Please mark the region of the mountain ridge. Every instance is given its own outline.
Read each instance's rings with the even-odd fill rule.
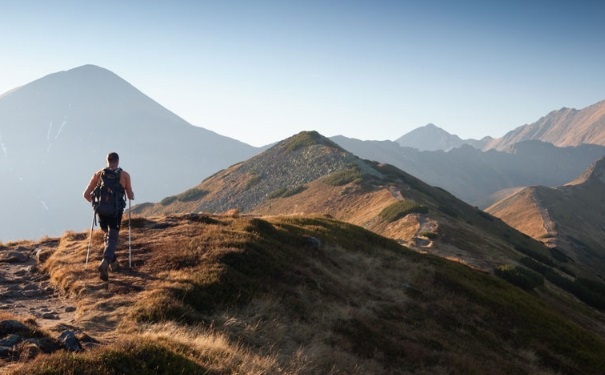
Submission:
[[[602,212],[605,208],[605,202],[602,197],[605,192],[605,157],[597,161],[577,178],[567,184],[554,188],[539,186],[528,187],[508,197],[486,209],[487,212],[502,219],[510,225],[553,248],[564,253],[577,263],[592,269],[602,278],[605,274],[605,246],[602,245],[605,240],[602,229],[605,225],[605,216]],[[532,200],[527,200],[530,195]]]
[[[403,147],[410,147],[415,148],[421,151],[437,151],[439,150],[446,151],[466,145],[470,145],[476,148],[482,149],[491,139],[491,137],[485,137],[480,140],[469,139],[463,140],[456,135],[448,132],[432,123],[430,123],[422,127],[417,128],[407,133],[394,141]]]
[[[590,144],[605,145],[605,100],[604,100],[579,110],[565,107],[558,110],[552,111],[537,121],[531,124],[521,126],[509,132],[502,137],[491,141],[485,146],[484,150],[493,149],[504,150],[512,144],[525,140],[539,140],[551,143],[557,146],[576,146],[582,144]]]
[[[109,70],[93,65],[92,64],[48,75],[16,89],[0,98],[0,173],[10,178],[11,184],[0,184],[0,193],[13,199],[0,201],[0,211],[16,213],[0,217],[0,241],[56,235],[68,229],[85,228],[90,221],[91,207],[82,199],[82,192],[93,173],[104,166],[107,153],[115,150],[121,157],[121,166],[131,174],[136,198],[145,200],[156,199],[197,183],[200,178],[255,154],[259,149],[188,123],[150,98]],[[160,170],[162,178],[156,177]],[[67,179],[64,171],[69,170]]]
[[[433,187],[391,165],[360,159],[316,132],[302,132],[245,161],[219,172],[192,188],[174,196],[167,197],[158,203],[143,203],[132,208],[132,213],[139,215],[182,214],[190,212],[220,213],[225,212],[266,216],[290,214],[294,215],[309,214],[325,215],[360,226],[400,242],[411,248],[460,261],[478,269],[489,270],[516,252],[500,235],[512,229],[479,210],[461,201],[443,189]],[[550,258],[549,249],[538,246],[533,251]],[[481,231],[481,239],[474,244],[468,241],[475,231]],[[498,251],[486,251],[486,242],[498,243]],[[294,162],[306,166],[302,168],[290,167]],[[538,242],[524,245],[533,248]],[[508,237],[521,235],[508,233]]]

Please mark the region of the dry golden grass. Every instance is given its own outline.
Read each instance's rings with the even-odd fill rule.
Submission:
[[[59,353],[22,365],[17,373],[42,374],[67,373],[47,369],[76,369],[83,374],[110,373],[120,366],[139,368],[141,357],[161,370],[152,373],[170,373],[167,368],[188,373],[315,374],[358,374],[541,373],[602,369],[597,354],[605,350],[604,340],[572,324],[530,295],[498,279],[432,256],[411,252],[392,241],[355,226],[320,216],[248,217],[183,215],[166,217],[132,218],[133,269],[110,274],[110,283],[101,282],[94,267],[100,258],[101,233],[94,234],[89,270],[83,268],[88,242],[87,233],[66,233],[45,266],[57,286],[78,298],[77,326],[103,343],[99,348],[75,355]],[[123,264],[127,259],[127,232],[123,231],[119,256]]]

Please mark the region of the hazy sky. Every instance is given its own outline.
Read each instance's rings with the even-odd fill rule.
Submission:
[[[393,140],[418,127],[431,123],[463,138],[498,137],[520,125],[534,122],[551,111],[563,107],[583,108],[605,99],[605,1],[504,0],[500,1],[313,0],[117,1],[0,1],[0,93],[55,72],[91,63],[109,69],[173,112],[193,124],[259,147],[305,130],[316,130],[326,136],[341,135],[366,140]]]

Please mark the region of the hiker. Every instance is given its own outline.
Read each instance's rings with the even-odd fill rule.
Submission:
[[[94,173],[83,195],[86,200],[92,204],[99,219],[99,225],[104,233],[104,238],[105,246],[102,260],[98,267],[100,274],[100,278],[104,281],[108,281],[108,270],[111,265],[112,271],[118,270],[119,265],[115,253],[117,246],[123,211],[126,206],[124,195],[130,200],[134,200],[134,194],[132,188],[130,175],[125,171],[118,167],[119,163],[119,157],[117,153],[113,152],[108,154],[106,159],[107,167]]]

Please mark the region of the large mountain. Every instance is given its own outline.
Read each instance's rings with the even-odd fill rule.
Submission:
[[[556,188],[551,188],[543,186],[533,186],[522,189],[489,207],[485,210],[495,216],[499,217],[510,225],[560,251],[578,263],[589,265],[605,278],[605,157],[596,162],[577,178],[571,182]]]
[[[549,250],[524,237],[500,221],[461,201],[442,189],[433,187],[390,165],[361,159],[316,132],[302,132],[243,162],[219,172],[193,187],[177,195],[164,198],[161,202],[140,204],[133,208],[133,214],[150,215],[201,212],[219,213],[236,210],[242,213],[262,215],[297,214],[321,214],[359,225],[423,251],[446,257],[454,258],[480,269],[489,270],[496,264],[510,260],[520,251],[511,245],[510,238],[515,238],[520,248],[528,248],[549,258]]]
[[[487,207],[492,203],[500,191],[534,185],[559,186],[572,179],[598,159],[605,155],[605,146],[583,145],[575,147],[556,147],[550,144],[538,141],[527,141],[512,145],[506,152],[491,150],[484,152],[468,145],[448,151],[420,151],[414,148],[402,147],[397,143],[389,141],[362,141],[339,136],[332,138],[337,144],[358,156],[363,158],[391,164],[407,172],[432,185],[441,187],[468,203],[480,207]]]
[[[447,151],[467,144],[480,149],[493,139],[487,136],[481,140],[477,140],[471,139],[463,140],[456,135],[453,135],[431,123],[430,123],[422,127],[415,129],[394,141],[404,147],[410,147],[415,148],[421,151],[435,151],[440,150]]]
[[[505,136],[493,140],[486,145],[484,149],[492,149],[505,150],[515,143],[527,140],[539,140],[551,143],[557,146],[574,146],[582,144],[588,144],[605,145],[605,101],[602,101],[580,110],[569,108],[563,108],[559,110],[551,112],[534,123],[521,126],[509,132]]]
[[[82,197],[82,193],[94,171],[104,167],[106,154],[113,150],[121,155],[121,166],[131,174],[137,200],[155,200],[199,182],[203,177],[259,152],[256,148],[190,124],[165,108],[110,71],[93,65],[86,65],[70,70],[51,74],[0,96],[0,173],[3,177],[0,186],[0,241],[55,235],[69,229],[81,229],[91,225],[92,211]]]

